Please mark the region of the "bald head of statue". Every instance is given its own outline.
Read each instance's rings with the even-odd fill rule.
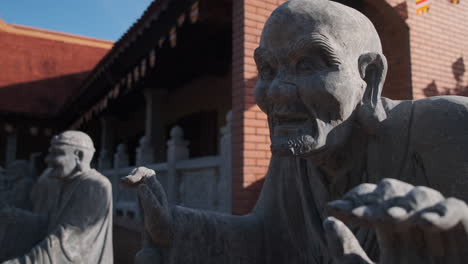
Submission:
[[[49,153],[46,158],[46,161],[51,169],[50,177],[65,179],[86,171],[90,169],[90,164],[95,151],[92,139],[85,133],[80,131],[66,131],[51,138],[51,144],[49,149]]]
[[[259,106],[268,116],[273,153],[307,157],[339,150],[349,138],[356,123],[360,122],[371,128],[373,122],[379,122],[386,118],[380,98],[381,90],[385,80],[387,64],[383,54],[379,37],[373,25],[364,15],[353,9],[338,3],[326,0],[290,0],[276,9],[266,23],[262,33],[259,47],[255,50],[254,57],[258,68],[259,76],[255,91],[255,97]]]

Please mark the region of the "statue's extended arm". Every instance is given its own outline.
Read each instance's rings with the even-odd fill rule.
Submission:
[[[174,230],[174,239],[171,247],[162,250],[164,263],[251,263],[262,263],[263,251],[262,252],[263,229],[261,225],[254,216],[235,216],[223,215],[210,212],[189,209],[182,207],[174,207],[172,211]]]
[[[240,216],[234,216],[205,211],[191,209],[177,206],[169,207],[163,188],[157,180],[154,171],[140,167],[124,180],[127,185],[138,184],[138,192],[143,212],[145,230],[153,243],[161,254],[160,261],[165,264],[192,263],[262,263],[263,255],[263,228],[260,222],[254,215]]]
[[[468,207],[463,201],[453,198],[446,198],[440,193],[430,188],[412,185],[393,179],[384,179],[378,185],[370,184],[362,184],[347,193],[342,199],[329,204],[329,213],[348,224],[371,227],[375,229],[378,238],[380,250],[380,264],[409,263],[468,263]],[[336,263],[372,263],[361,248],[351,232],[342,222],[335,218],[330,218],[323,222],[331,252],[334,252]]]

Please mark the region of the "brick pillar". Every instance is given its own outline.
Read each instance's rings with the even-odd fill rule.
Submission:
[[[259,109],[254,100],[253,91],[257,77],[257,71],[253,57],[253,53],[259,42],[261,31],[267,18],[276,7],[286,1],[280,0],[235,0],[233,4],[233,30],[232,101],[233,108],[232,113],[232,210],[234,214],[244,214],[249,212],[253,207],[258,197],[271,155],[270,150],[269,132],[265,114]]]

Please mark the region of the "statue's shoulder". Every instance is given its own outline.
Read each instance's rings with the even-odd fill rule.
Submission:
[[[450,95],[452,96],[439,96],[429,97],[417,100],[413,100],[414,104],[426,107],[430,107],[436,109],[443,110],[439,108],[441,107],[450,106],[459,106],[463,105],[465,108],[468,107],[468,97],[462,96]]]
[[[94,169],[88,170],[90,171],[85,172],[85,177],[82,178],[83,183],[86,185],[91,185],[105,189],[105,190],[110,192],[112,188],[109,179],[96,170]]]
[[[468,97],[456,96],[439,96],[435,97],[431,97],[413,101],[414,106],[413,113],[414,124],[428,125],[436,127],[444,127],[448,129],[452,128],[456,129],[462,126],[468,127],[468,103]],[[463,124],[458,122],[464,122]]]
[[[407,134],[410,138],[411,144],[415,146],[441,145],[468,144],[468,97],[456,96],[439,96],[416,100],[396,101],[384,98],[383,99],[384,108],[387,113],[386,128],[391,128],[392,133],[401,133],[401,131],[408,131]]]
[[[416,100],[408,100],[400,101],[383,98],[383,104],[389,118],[396,119],[401,119],[410,117],[412,124],[417,124],[434,126],[449,125],[454,122],[468,119],[468,97],[458,96],[438,96],[436,97],[432,97]]]
[[[405,101],[411,103],[411,111],[407,111],[411,116],[409,117],[410,139],[413,145],[426,148],[427,146],[452,147],[458,145],[468,144],[468,97],[456,96],[440,96],[411,101]]]

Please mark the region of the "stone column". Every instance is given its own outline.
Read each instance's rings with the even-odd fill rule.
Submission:
[[[111,169],[112,167],[112,156],[114,149],[114,126],[115,118],[109,116],[105,116],[100,118],[101,124],[101,142],[100,151],[98,159],[98,169],[102,171],[102,170]]]
[[[179,195],[179,184],[181,184],[178,179],[176,168],[176,162],[179,160],[189,159],[189,150],[188,148],[189,142],[183,139],[184,134],[183,131],[180,127],[176,126],[170,130],[170,139],[167,143],[168,148],[167,151],[168,177],[168,188],[167,192],[169,201],[171,203],[176,204],[180,202]]]
[[[150,152],[147,154],[143,156],[152,157],[152,163],[158,161],[164,161],[164,101],[166,97],[167,92],[163,90],[151,89],[148,88],[144,90],[145,102],[146,102],[145,125],[145,140],[149,146],[144,150]]]
[[[111,175],[107,175],[110,179],[112,186],[113,198],[114,208],[114,212],[119,205],[117,203],[117,198],[121,197],[122,193],[134,192],[134,190],[128,190],[121,187],[119,183],[120,179],[123,175],[119,171],[120,168],[125,168],[129,166],[129,156],[127,150],[127,146],[123,143],[118,145],[114,154],[114,159],[113,167],[114,169]]]
[[[16,160],[17,148],[17,134],[13,132],[14,133],[11,133],[7,134],[6,145],[6,161],[5,165],[8,166],[8,164]]]
[[[219,185],[218,191],[219,205],[219,211],[231,214],[232,213],[231,198],[232,192],[231,161],[232,157],[231,153],[232,149],[231,147],[232,141],[231,135],[232,121],[232,113],[233,112],[229,111],[226,116],[226,126],[221,128],[221,136],[220,153],[222,162],[221,169],[221,179]]]

